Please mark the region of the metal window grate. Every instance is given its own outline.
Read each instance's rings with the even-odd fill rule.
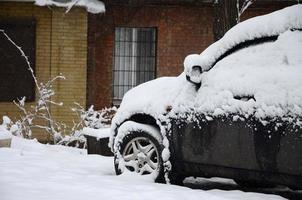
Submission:
[[[124,95],[127,91],[133,87],[145,82],[151,80],[155,78],[156,52],[156,28],[139,28],[117,27],[115,30],[115,42],[114,57],[113,80],[113,105],[119,105]]]

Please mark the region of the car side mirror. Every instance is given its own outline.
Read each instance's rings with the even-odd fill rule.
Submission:
[[[202,80],[201,79],[201,75],[203,72],[202,66],[200,64],[200,55],[196,54],[192,54],[194,55],[190,55],[185,58],[184,63],[186,78],[189,82],[195,85],[196,89],[199,89],[201,85]]]
[[[190,75],[186,75],[186,79],[190,82],[195,85],[197,90],[200,88],[201,84],[201,80],[198,78],[201,76],[202,70],[201,66],[193,66]]]

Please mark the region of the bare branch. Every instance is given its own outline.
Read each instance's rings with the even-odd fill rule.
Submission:
[[[27,64],[28,68],[28,69],[30,72],[38,89],[39,91],[39,86],[36,78],[34,74],[33,68],[32,68],[27,56],[25,54],[21,47],[16,44],[5,32],[3,29],[0,29],[0,33],[1,31],[4,35],[11,43],[12,44],[18,49],[21,54],[22,58],[23,56]]]
[[[78,0],[73,0],[73,1],[68,7],[65,12],[66,15],[72,8],[74,6],[80,1]]]
[[[240,18],[241,16],[246,10],[249,6],[253,4],[256,0],[244,0],[243,4],[242,4],[241,8],[239,8],[240,6],[240,0],[237,0],[237,14],[238,12],[237,17],[237,22],[238,24],[240,22]]]

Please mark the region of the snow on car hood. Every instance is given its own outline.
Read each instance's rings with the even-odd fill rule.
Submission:
[[[119,124],[132,115],[137,113],[141,113],[148,114],[156,118],[160,115],[166,113],[170,110],[172,106],[175,102],[177,98],[181,99],[181,102],[184,102],[186,97],[189,98],[196,93],[194,88],[191,83],[187,82],[183,73],[179,77],[162,77],[142,84],[130,90],[124,95],[123,100],[118,111],[113,120],[113,122]]]
[[[302,32],[297,30],[292,32],[290,29],[302,29],[302,5],[295,5],[273,13],[248,20],[237,25],[224,35],[222,39],[213,44],[200,55],[201,60],[207,60],[208,63],[212,63],[218,57],[229,48],[233,47],[240,42],[257,38],[273,35],[279,35],[278,39],[273,42],[268,42],[240,50],[226,57],[220,61],[209,71],[203,73],[201,78],[202,84],[197,93],[193,84],[186,81],[184,73],[177,77],[166,77],[147,82],[136,87],[127,92],[124,97],[120,107],[113,120],[111,130],[112,137],[116,127],[135,113],[143,113],[148,114],[157,119],[169,112],[171,114],[175,113],[196,112],[211,116],[234,114],[241,116],[247,117],[252,115],[260,119],[278,117],[302,117]],[[250,99],[236,99],[235,96],[248,96],[253,97]],[[168,111],[172,108],[171,112]]]

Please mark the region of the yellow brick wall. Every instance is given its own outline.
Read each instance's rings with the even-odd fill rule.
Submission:
[[[56,92],[55,101],[62,101],[65,105],[62,107],[52,107],[52,113],[57,119],[66,123],[71,126],[74,119],[76,119],[75,113],[71,112],[71,107],[74,107],[74,102],[77,102],[85,106],[86,100],[86,76],[87,54],[87,14],[84,9],[74,8],[68,14],[64,14],[65,10],[57,8],[53,10],[52,25],[52,45],[51,52],[52,56],[51,61],[52,66],[51,71],[51,76],[53,77],[61,73],[67,78],[57,83],[54,88]]]
[[[86,82],[87,48],[87,14],[85,10],[80,8],[73,8],[69,13],[65,14],[65,10],[61,8],[57,8],[53,7],[50,9],[46,7],[40,7],[36,6],[31,3],[0,2],[0,18],[15,17],[32,17],[36,19],[36,73],[38,80],[44,82],[61,73],[66,77],[66,80],[59,81],[54,86],[56,93],[54,101],[63,101],[65,106],[61,107],[51,106],[51,113],[56,119],[65,123],[70,127],[77,118],[71,110],[73,102],[77,102],[85,106],[86,102]],[[13,120],[17,119],[20,115],[19,111],[13,103],[9,102],[6,103],[0,102],[0,124],[2,121],[2,116],[7,115]],[[34,136],[43,141],[51,139],[47,134],[38,130],[34,130]]]

